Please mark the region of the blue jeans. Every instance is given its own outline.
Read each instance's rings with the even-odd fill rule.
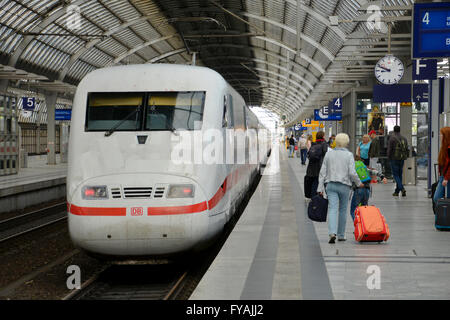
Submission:
[[[301,162],[302,164],[306,164],[307,155],[307,151],[309,150],[306,149],[300,149],[301,153]]]
[[[391,168],[394,180],[395,180],[396,184],[396,186],[395,193],[399,193],[400,191],[404,190],[404,187],[402,183],[402,178],[403,170],[404,160],[390,160]]]
[[[354,222],[355,215],[354,214],[355,210],[358,205],[368,205],[368,201],[370,196],[370,189],[368,188],[358,188],[354,191],[351,203],[350,214]]]
[[[289,157],[293,157],[292,156],[294,152],[294,145],[289,145]]]
[[[445,177],[441,176],[439,178],[438,184],[436,188],[435,193],[433,197],[433,200],[435,204],[437,203],[438,199],[446,197],[445,196],[445,188],[446,187],[442,186],[443,178]],[[447,199],[450,195],[450,181],[447,185],[446,190],[447,188]]]
[[[344,238],[345,234],[348,200],[351,187],[341,183],[333,182],[329,182],[326,187],[326,191],[328,199],[328,234],[336,234],[340,238]]]

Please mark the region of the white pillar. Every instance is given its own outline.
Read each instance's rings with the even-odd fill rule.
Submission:
[[[47,147],[48,151],[47,156],[47,164],[52,165],[56,165],[55,144],[55,114],[57,95],[56,93],[53,93],[45,95],[47,110]]]

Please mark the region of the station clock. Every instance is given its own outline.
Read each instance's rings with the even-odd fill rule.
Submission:
[[[396,84],[400,81],[403,76],[404,72],[404,65],[400,59],[392,55],[387,55],[378,61],[375,67],[375,75],[378,81],[383,84],[387,85],[391,85]]]

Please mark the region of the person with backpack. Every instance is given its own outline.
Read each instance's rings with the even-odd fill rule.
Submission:
[[[353,189],[353,194],[350,207],[350,214],[354,222],[355,217],[354,213],[357,206],[364,206],[368,205],[368,201],[370,196],[371,190],[371,184],[373,176],[379,176],[385,185],[387,182],[387,180],[381,172],[367,167],[358,155],[355,155],[355,169],[358,176],[361,181],[364,185],[364,188],[358,188],[354,183],[352,187]]]
[[[306,172],[305,181],[305,189],[311,192],[305,192],[305,195],[307,198],[311,198],[317,194],[317,189],[319,181],[319,175],[321,168],[323,159],[328,149],[328,145],[324,138],[325,133],[323,131],[319,131],[316,135],[316,141],[312,143],[310,148],[307,154],[308,158],[308,164]],[[310,195],[310,197],[307,196]]]
[[[389,138],[387,152],[387,158],[389,159],[394,180],[396,183],[396,188],[392,196],[399,196],[399,192],[402,192],[402,196],[405,197],[406,195],[406,191],[402,183],[403,170],[404,162],[409,156],[409,152],[407,139],[400,134],[400,126],[395,126],[394,131]]]
[[[436,205],[439,199],[445,197],[445,189],[447,189],[447,193],[446,197],[449,198],[450,196],[450,184],[447,183],[450,179],[450,127],[442,127],[440,131],[441,146],[438,158],[439,176],[438,183],[435,191],[433,197],[433,201]]]
[[[318,192],[323,196],[328,198],[328,223],[329,243],[335,243],[336,235],[339,241],[346,241],[345,233],[347,214],[347,210],[352,183],[354,183],[361,188],[364,187],[355,169],[355,163],[353,155],[347,148],[350,140],[346,133],[341,133],[336,136],[336,148],[328,151],[324,157],[322,166],[320,170]]]

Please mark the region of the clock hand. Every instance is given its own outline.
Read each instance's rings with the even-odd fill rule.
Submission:
[[[385,70],[385,71],[390,72],[391,72],[391,69],[389,69],[383,66],[379,65],[378,67]]]

